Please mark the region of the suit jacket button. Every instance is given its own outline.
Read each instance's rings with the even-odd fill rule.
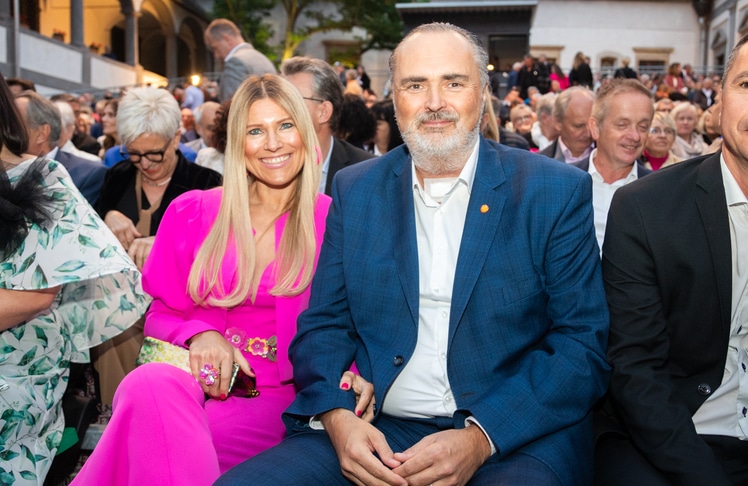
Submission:
[[[393,364],[396,366],[401,366],[404,362],[404,358],[400,355],[396,355],[393,360]]]
[[[712,393],[712,389],[710,385],[705,383],[703,383],[698,385],[697,390],[699,394],[703,396],[707,396],[711,394]]]

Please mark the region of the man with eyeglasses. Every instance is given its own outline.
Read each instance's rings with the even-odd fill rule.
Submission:
[[[329,64],[322,60],[308,57],[295,57],[285,61],[281,66],[281,74],[298,89],[304,99],[316,132],[321,152],[322,175],[319,192],[329,195],[334,175],[343,168],[374,157],[374,155],[333,136],[338,128],[343,101],[343,88],[335,71]]]
[[[589,173],[593,181],[593,201],[595,230],[599,248],[602,249],[608,212],[613,195],[617,189],[652,172],[638,162],[646,143],[654,111],[651,93],[639,81],[630,79],[615,79],[599,91],[592,107],[592,112],[589,122],[589,130],[597,145],[588,158],[572,164]]]

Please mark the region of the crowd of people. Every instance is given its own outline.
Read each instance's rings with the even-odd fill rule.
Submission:
[[[543,56],[527,56],[510,72],[507,96],[497,97],[486,50],[474,34],[447,23],[424,24],[409,32],[390,56],[390,96],[378,98],[364,69],[298,55],[276,66],[244,40],[234,23],[218,18],[207,27],[204,41],[225,66],[217,87],[134,88],[99,101],[63,93],[46,99],[26,79],[0,79],[0,385],[0,484],[43,484],[58,451],[83,438],[65,436],[66,393],[89,395],[111,419],[72,484],[318,485],[675,484],[748,484],[748,376],[748,155],[746,147],[748,36],[738,41],[721,76],[699,76],[675,63],[661,79],[638,75],[626,59],[611,79],[596,79],[583,52],[576,55],[569,76]],[[94,390],[75,390],[82,369],[70,363],[91,363]],[[157,342],[167,350],[161,362],[142,362],[142,349]]]

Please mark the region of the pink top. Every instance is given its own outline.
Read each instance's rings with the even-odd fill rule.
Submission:
[[[274,334],[277,338],[277,366],[280,383],[289,383],[293,377],[292,367],[288,359],[288,347],[296,331],[296,318],[308,305],[310,288],[294,297],[274,297],[267,292],[275,283],[269,266],[263,274],[255,304],[248,299],[245,303],[232,309],[197,306],[189,296],[187,282],[191,266],[217,215],[222,195],[222,187],[205,191],[191,191],[174,200],[169,206],[159,227],[152,250],[143,270],[143,287],[154,299],[148,312],[145,327],[145,334],[184,347],[191,337],[201,332],[215,330],[230,337],[234,334],[246,338],[241,344],[246,347],[250,338],[270,339]],[[325,229],[325,221],[331,200],[327,195],[319,194],[314,215],[317,240],[315,268]],[[236,251],[229,247],[223,260],[222,271],[224,289],[230,289],[235,281]],[[288,215],[284,214],[276,222],[276,249],[282,235]],[[244,352],[253,367],[263,357]],[[232,332],[239,329],[245,334]],[[258,373],[258,379],[266,373]]]

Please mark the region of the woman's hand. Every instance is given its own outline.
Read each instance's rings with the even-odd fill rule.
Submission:
[[[249,376],[255,376],[246,359],[239,350],[233,346],[217,331],[205,331],[194,336],[189,340],[190,366],[193,376],[198,380],[205,393],[215,399],[225,400],[228,394],[228,389],[234,363],[239,364],[243,372]],[[209,370],[215,369],[218,374],[215,378],[215,382],[211,385],[206,384],[205,376],[201,377],[201,370]]]
[[[138,269],[142,271],[143,267],[148,256],[149,255],[156,237],[154,235],[149,237],[145,237],[137,238],[133,241],[128,250],[128,254],[136,265]]]
[[[340,382],[340,388],[346,390],[353,390],[356,396],[356,406],[354,410],[355,414],[366,421],[371,422],[374,417],[374,408],[375,404],[374,389],[373,385],[359,375],[355,374],[350,371],[346,371],[343,375]]]
[[[128,250],[135,239],[144,236],[140,234],[131,220],[121,212],[115,210],[111,210],[105,214],[104,222],[115,235],[125,249]]]

